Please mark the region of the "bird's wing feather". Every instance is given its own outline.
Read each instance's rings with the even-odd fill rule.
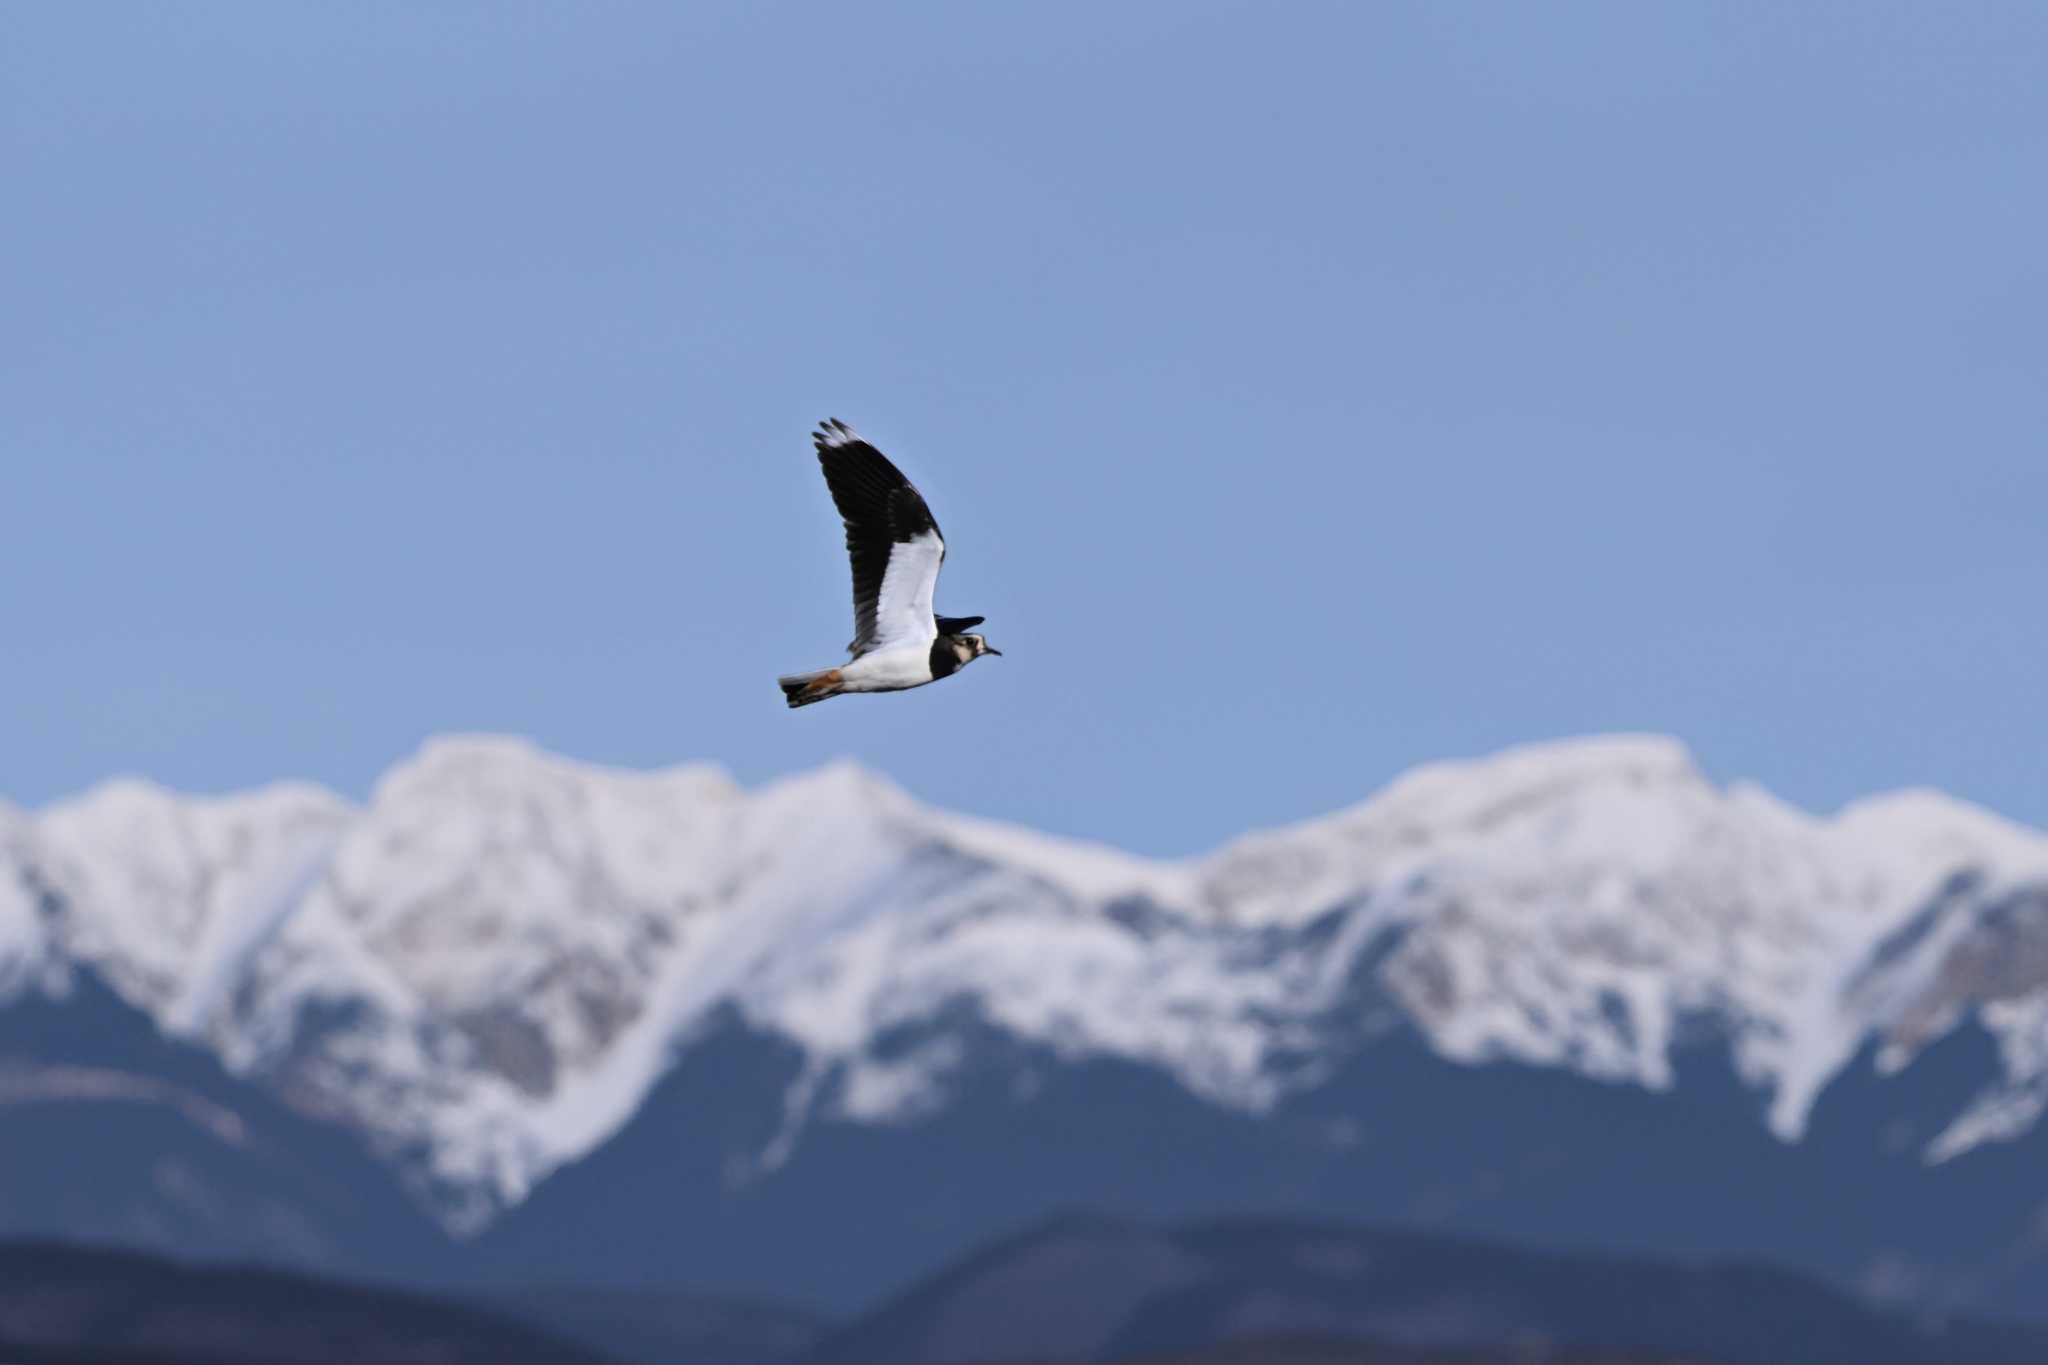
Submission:
[[[844,524],[852,574],[856,632],[848,648],[855,657],[899,644],[930,644],[937,632],[931,603],[945,550],[943,539],[920,493],[884,455],[835,418],[822,424],[813,437],[821,467]]]

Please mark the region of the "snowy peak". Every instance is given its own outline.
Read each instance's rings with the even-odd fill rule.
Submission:
[[[785,1158],[814,1114],[893,1122],[944,1104],[965,1045],[946,1025],[964,1006],[983,1023],[1068,1057],[1116,1056],[1162,1069],[1209,1102],[1257,1112],[1317,1083],[1338,1057],[1396,1018],[1454,1063],[1504,1058],[1657,1089],[1673,1085],[1672,1042],[1689,1020],[1716,1020],[1743,1075],[1772,1094],[1772,1129],[1796,1140],[1818,1093],[1872,1039],[1893,1068],[1968,1018],[1999,1040],[2006,1080],[1952,1119],[1931,1159],[2025,1131],[2048,1105],[2048,839],[1935,793],[1897,793],[1820,820],[1748,786],[1716,787],[1674,740],[1642,736],[1563,741],[1416,770],[1354,808],[1173,864],[926,809],[880,777],[845,762],[746,791],[710,765],[640,773],[571,762],[512,738],[437,739],[385,775],[363,808],[304,784],[202,800],[123,780],[31,816],[0,808],[0,993],[61,989],[69,969],[92,969],[134,1005],[310,1110],[351,1123],[412,1169],[454,1227],[474,1227],[616,1131],[721,1006],[791,1041],[809,1059],[762,1169]]]
[[[1354,808],[1295,828],[1247,837],[1206,861],[1205,887],[1211,902],[1263,921],[1319,913],[1343,893],[1505,833],[1555,842],[1574,822],[1639,858],[1641,840],[1682,837],[1689,822],[1683,809],[1713,804],[1719,797],[1695,768],[1683,744],[1661,737],[1619,736],[1526,745],[1487,758],[1436,763],[1413,771]]]
[[[269,926],[246,922],[273,898],[267,885],[307,847],[330,839],[352,816],[348,804],[330,792],[306,784],[283,784],[224,798],[185,798],[148,782],[122,778],[46,810],[33,821],[31,856],[46,884],[62,896],[64,949],[75,959],[94,966],[121,992],[168,1023],[189,991],[223,969]]]
[[[731,799],[740,791],[716,764],[694,763],[649,772],[590,764],[554,755],[522,737],[466,734],[432,737],[411,757],[394,766],[375,784],[370,805],[374,808],[423,799],[458,799],[471,804],[517,801],[536,796],[572,801],[593,790],[638,788],[673,791],[695,790],[707,801]]]
[[[1368,823],[1402,823],[1424,830],[1482,829],[1521,809],[1567,801],[1587,793],[1615,789],[1642,792],[1666,790],[1697,794],[1711,790],[1684,744],[1668,737],[1627,735],[1532,744],[1512,748],[1492,756],[1427,765],[1401,777],[1352,812],[1349,818]]]
[[[2040,867],[2048,841],[2041,832],[2025,828],[1978,806],[1930,789],[1908,789],[1850,803],[1834,821],[1841,839],[1861,846],[1874,858],[1889,852],[1892,856],[1930,862]]]

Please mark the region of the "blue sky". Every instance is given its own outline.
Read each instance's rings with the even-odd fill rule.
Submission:
[[[303,775],[357,794],[431,732],[512,731],[582,758],[640,766],[709,757],[751,782],[851,753],[932,802],[1170,854],[1354,801],[1412,763],[1560,734],[1644,729],[1681,735],[1716,777],[1755,779],[1814,809],[1894,785],[1933,784],[2047,825],[2048,327],[2048,8],[1804,5],[1080,5],[13,5],[0,12],[0,150],[8,189],[0,299],[1,794],[34,805],[123,771],[206,792]],[[851,625],[838,531],[805,434],[826,413],[862,428],[920,482],[952,543],[941,608],[983,614],[1004,656],[926,692],[784,712],[773,676],[836,662]]]

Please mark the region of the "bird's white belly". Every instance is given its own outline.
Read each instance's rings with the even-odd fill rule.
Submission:
[[[875,692],[907,689],[932,682],[930,667],[930,647],[927,643],[900,646],[864,655],[841,667],[841,690],[849,692]]]

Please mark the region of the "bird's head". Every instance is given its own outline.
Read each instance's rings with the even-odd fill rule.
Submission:
[[[1001,652],[988,644],[984,636],[977,634],[964,634],[956,637],[970,652],[966,655],[967,659],[977,658],[987,654],[1001,657]]]

